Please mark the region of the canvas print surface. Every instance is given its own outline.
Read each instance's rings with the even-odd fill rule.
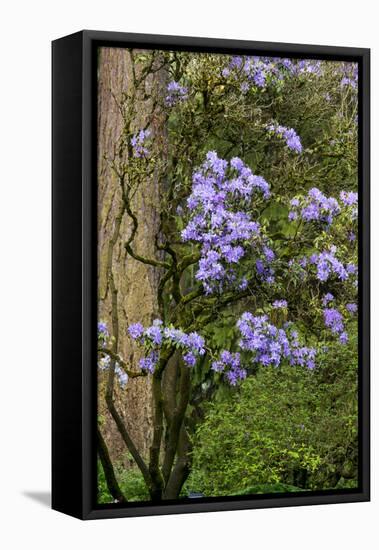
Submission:
[[[358,211],[358,65],[352,62],[103,47],[98,49],[97,111],[98,281],[98,430],[97,503],[104,504],[342,490],[358,488]]]

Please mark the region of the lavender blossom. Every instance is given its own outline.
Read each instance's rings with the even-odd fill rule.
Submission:
[[[276,124],[271,124],[267,126],[267,130],[275,134],[279,137],[284,139],[288,148],[298,153],[302,153],[302,145],[299,137],[296,132],[293,128],[289,128]]]
[[[134,157],[139,158],[147,158],[149,155],[149,149],[145,145],[145,140],[151,135],[151,131],[149,129],[145,130],[141,130],[132,136],[131,140],[131,144],[133,149],[133,153]]]
[[[188,90],[186,87],[182,86],[176,81],[172,81],[167,85],[167,90],[168,94],[165,99],[167,105],[171,107],[187,99],[188,97]]]
[[[329,302],[334,300],[334,296],[330,293],[326,293],[323,298],[322,302],[323,306],[326,306]]]
[[[339,261],[335,255],[337,250],[336,247],[332,246],[329,251],[324,251],[318,254],[313,254],[309,259],[310,264],[313,264],[317,269],[316,276],[320,281],[324,282],[334,275],[339,279],[343,281],[347,279],[350,275],[349,271],[348,266],[345,267],[341,261]]]
[[[314,361],[316,353],[315,349],[299,345],[297,331],[292,331],[289,337],[285,329],[277,327],[269,322],[267,315],[262,315],[254,316],[249,312],[245,312],[237,322],[237,326],[241,334],[241,338],[239,345],[242,350],[251,352],[253,362],[261,364],[265,366],[272,365],[278,367],[282,361],[287,360],[292,365],[306,366],[312,370],[315,365]]]
[[[327,308],[323,310],[324,317],[324,321],[326,326],[331,329],[332,333],[338,334],[342,333],[344,329],[343,318],[342,314],[336,309],[332,308]]]
[[[136,340],[140,338],[143,335],[144,329],[143,325],[140,323],[136,323],[129,326],[128,331],[131,337]]]
[[[312,75],[319,76],[322,74],[320,62],[311,60],[292,60],[287,58],[259,56],[233,56],[227,65],[221,71],[221,75],[226,79],[240,84],[241,91],[245,93],[250,89],[263,89],[267,87],[274,87],[287,78],[299,77]]]
[[[98,334],[99,338],[108,338],[109,336],[109,332],[106,323],[102,321],[99,321],[98,324]]]
[[[347,303],[346,305],[346,309],[349,313],[354,314],[356,313],[358,309],[357,304],[353,303]]]
[[[140,368],[152,373],[159,359],[160,350],[164,346],[172,346],[180,350],[183,354],[183,359],[187,365],[191,367],[196,364],[197,358],[205,354],[205,343],[203,337],[196,332],[192,332],[188,334],[171,326],[165,327],[160,319],[155,319],[150,327],[145,328],[140,322],[129,326],[128,331],[132,338],[149,351],[147,355],[140,360]]]
[[[275,309],[280,309],[287,308],[288,306],[288,304],[286,300],[277,300],[273,302],[272,307]]]
[[[209,151],[203,164],[193,175],[192,191],[187,201],[189,220],[181,235],[183,242],[190,241],[200,244],[201,255],[195,279],[201,282],[206,293],[220,292],[227,286],[239,287],[243,280],[245,285],[249,284],[245,277],[237,276],[236,268],[245,256],[247,249],[253,250],[258,255],[262,255],[262,269],[260,274],[264,280],[273,281],[272,269],[268,269],[268,264],[274,260],[274,253],[264,242],[259,223],[252,219],[246,210],[251,200],[267,199],[270,194],[268,183],[260,176],[255,176],[239,157],[232,158],[230,162],[218,157],[217,152]]]
[[[223,373],[226,379],[231,385],[235,385],[241,380],[245,379],[247,375],[246,369],[242,368],[240,362],[240,353],[232,353],[226,350],[221,352],[220,359],[216,361],[213,361],[211,367],[215,372],[219,372]]]
[[[155,350],[147,356],[140,359],[139,363],[142,370],[146,370],[151,373],[153,373],[155,369],[156,365],[158,361],[158,354]]]

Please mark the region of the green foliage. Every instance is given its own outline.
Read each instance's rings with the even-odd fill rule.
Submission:
[[[98,460],[97,465],[97,503],[102,504],[113,502],[113,499],[108,490],[103,468],[101,464],[100,460]]]
[[[126,497],[128,501],[147,501],[150,499],[148,491],[141,472],[135,467],[126,470],[121,464],[116,464],[114,467],[116,476],[122,492]],[[102,466],[100,461],[98,461],[98,503],[101,504],[113,502],[113,499],[108,490]]]
[[[193,470],[187,484],[190,489],[213,495],[247,494],[261,492],[279,492],[304,489],[315,490],[357,486],[357,411],[355,350],[356,342],[355,338],[350,347],[334,344],[322,356],[319,366],[315,372],[289,366],[261,368],[255,376],[245,380],[237,390],[231,390],[207,406],[205,420],[198,428],[194,441]]]

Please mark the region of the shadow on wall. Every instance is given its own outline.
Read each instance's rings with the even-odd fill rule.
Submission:
[[[23,491],[22,495],[46,507],[51,507],[51,493],[47,491]]]

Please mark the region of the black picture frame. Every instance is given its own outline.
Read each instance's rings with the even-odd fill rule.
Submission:
[[[81,519],[89,519],[306,505],[366,501],[370,499],[370,219],[370,49],[259,42],[122,33],[85,30],[52,42],[52,134],[53,234],[52,349],[52,508]],[[172,502],[96,505],[96,325],[97,321],[96,244],[96,50],[98,46],[135,47],[262,55],[356,61],[359,65],[359,355],[359,489],[240,497],[192,499]]]

